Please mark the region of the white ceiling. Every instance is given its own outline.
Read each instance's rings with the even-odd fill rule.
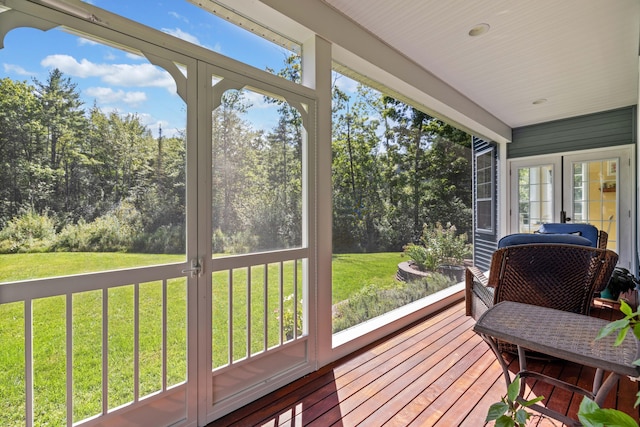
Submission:
[[[413,61],[450,85],[512,128],[563,118],[638,104],[638,77],[640,30],[640,2],[636,0],[474,0],[323,0],[328,4]],[[476,38],[468,35],[470,28],[482,23],[490,24],[490,31]],[[537,99],[547,99],[543,104],[532,104]]]

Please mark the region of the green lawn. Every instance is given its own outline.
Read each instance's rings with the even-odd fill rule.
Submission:
[[[0,283],[10,281],[52,277],[89,272],[93,272],[159,264],[174,262],[179,262],[185,260],[185,255],[130,254],[126,253],[88,253],[66,252],[58,252],[54,253],[0,254]]]
[[[232,357],[235,361],[246,356],[248,345],[254,354],[276,344],[280,341],[279,264],[267,266],[266,274],[268,286],[264,286],[265,268],[261,266],[251,268],[251,290],[247,285],[247,269],[234,270],[230,288],[228,273],[214,273],[212,288],[213,367],[222,366]],[[63,296],[36,300],[33,304],[34,405],[35,426],[65,425],[66,319],[67,299]],[[74,421],[79,421],[100,411],[102,379],[102,290],[74,294],[72,298],[73,324],[73,379]],[[0,282],[38,278],[181,261],[185,256],[112,253],[46,253],[0,255]],[[134,348],[133,334],[134,314],[134,286],[130,285],[109,289],[108,294],[108,383],[110,408],[132,401]],[[0,305],[0,407],[12,409],[0,411],[0,426],[20,426],[24,424],[24,308],[22,302]],[[162,356],[161,350],[162,282],[139,284],[140,314],[140,394],[145,395],[161,388]],[[369,283],[388,288],[393,283],[397,265],[402,259],[399,253],[341,254],[333,257],[333,302],[347,299]],[[186,278],[169,280],[167,285],[168,301],[168,384],[177,384],[186,379]],[[293,263],[284,263],[283,295],[293,295]],[[228,308],[232,299],[234,308],[233,325],[233,352],[229,348]],[[298,294],[302,297],[302,270],[298,264]],[[251,318],[251,342],[247,343],[247,316]],[[286,301],[285,312],[293,313],[293,299]],[[266,321],[267,337],[262,333]]]
[[[332,262],[332,281],[333,285],[332,294],[332,300],[333,304],[346,300],[365,286],[369,284],[375,284],[381,287],[391,287],[395,282],[395,277],[398,263],[408,260],[402,257],[401,253],[387,253],[347,254],[334,254]]]

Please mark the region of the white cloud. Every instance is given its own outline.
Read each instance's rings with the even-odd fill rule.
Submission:
[[[251,105],[251,109],[261,109],[274,108],[274,104],[266,102],[264,95],[247,89],[244,93],[244,97]]]
[[[5,72],[8,73],[14,73],[19,75],[28,76],[32,76],[38,74],[36,73],[27,71],[22,67],[18,65],[4,63],[3,66]]]
[[[125,103],[131,105],[137,105],[147,100],[147,98],[146,93],[138,91],[129,91],[131,92],[126,92],[124,98],[121,100]]]
[[[79,62],[71,56],[58,54],[45,57],[41,62],[41,65],[46,67],[57,68],[65,74],[75,77],[86,78],[94,77],[99,78],[104,82],[111,85],[127,87],[158,87],[165,88],[170,93],[175,93],[175,82],[169,73],[151,64],[99,64],[83,59]]]
[[[78,40],[78,45],[82,46],[85,45],[96,46],[101,44],[93,40],[89,40],[89,39],[83,37],[79,37]]]
[[[128,91],[126,92],[122,90],[114,91],[113,89],[105,87],[92,87],[85,90],[85,93],[89,96],[95,98],[98,104],[112,104],[122,102],[131,106],[137,106],[148,99],[145,93],[140,91]]]
[[[130,52],[126,52],[125,55],[126,58],[129,59],[137,61],[146,61],[146,58],[143,56],[142,55]]]
[[[169,15],[173,17],[186,23],[189,23],[189,21],[187,17],[177,12],[173,11],[168,11]]]
[[[162,28],[162,32],[183,40],[200,46],[204,46],[197,37],[184,31],[179,28],[172,29],[166,28]]]
[[[160,126],[162,128],[162,132],[164,137],[175,137],[180,135],[180,129],[175,128],[171,126],[169,122],[165,120],[158,119],[148,114],[142,113],[136,113],[137,116],[142,124],[143,124],[150,130],[154,137],[158,138]]]
[[[223,51],[222,46],[218,41],[211,50],[213,50],[214,52],[221,53],[222,55]]]
[[[355,93],[357,89],[358,82],[350,78],[336,72],[335,71],[333,76],[335,85],[341,90],[346,93]]]

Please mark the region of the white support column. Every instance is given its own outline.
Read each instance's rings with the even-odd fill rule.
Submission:
[[[498,210],[497,214],[498,218],[498,237],[504,236],[509,233],[510,224],[511,218],[509,213],[511,208],[509,204],[510,199],[508,196],[510,179],[508,166],[507,153],[507,143],[498,143]]]
[[[316,360],[318,368],[331,360],[332,340],[332,319],[331,315],[332,287],[331,261],[332,253],[332,215],[331,152],[331,44],[317,35],[303,43],[302,54],[303,85],[316,89],[317,99],[316,109],[317,113],[315,151],[309,153],[311,163],[315,164],[315,176],[310,178],[310,198],[314,200],[315,212],[310,216],[315,216],[315,232],[309,242],[310,250],[309,266],[315,281],[311,280],[309,288],[309,303],[311,316],[309,324],[310,334],[315,336]],[[315,310],[311,308],[313,303]]]

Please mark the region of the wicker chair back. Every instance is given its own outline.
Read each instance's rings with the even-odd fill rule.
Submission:
[[[615,252],[589,247],[558,244],[533,244],[506,247],[494,252],[488,285],[494,287],[494,304],[506,300],[553,308],[588,315],[594,293],[599,291],[603,281],[608,280],[618,258]]]

